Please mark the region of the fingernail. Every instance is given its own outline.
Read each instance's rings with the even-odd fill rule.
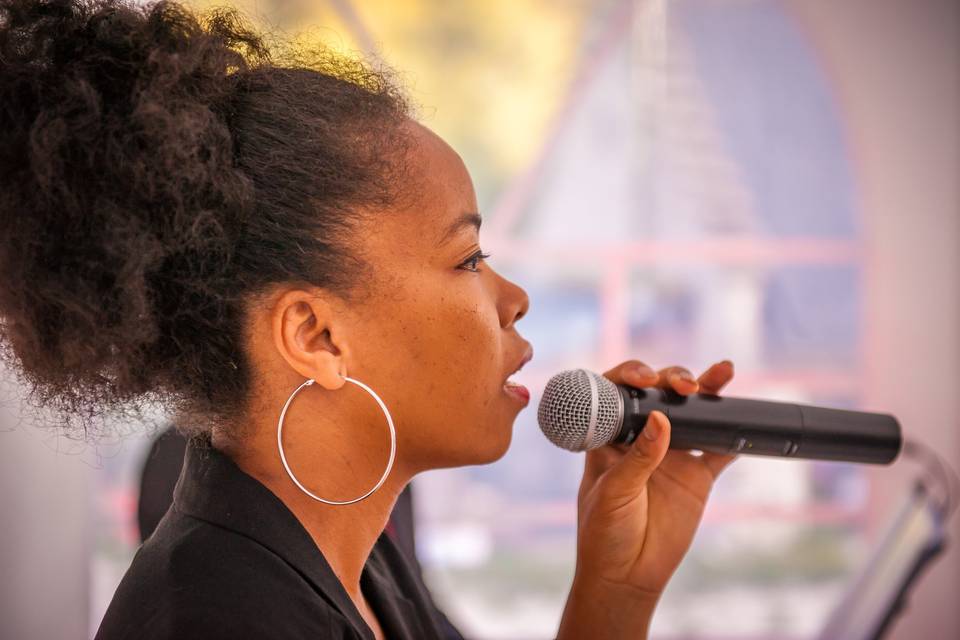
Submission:
[[[674,377],[684,380],[684,381],[696,383],[696,379],[689,372],[683,371],[678,371],[673,374]]]
[[[655,411],[652,411],[649,415],[646,423],[642,431],[643,436],[650,441],[656,440],[659,436],[662,430],[659,419],[654,417]]]
[[[641,377],[652,378],[658,375],[653,369],[648,366],[644,364],[636,364],[633,368],[635,374]]]
[[[724,364],[729,365],[732,369],[733,365],[733,362],[730,360],[726,360],[726,359],[722,361],[718,364]]]

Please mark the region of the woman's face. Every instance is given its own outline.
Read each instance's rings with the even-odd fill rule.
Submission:
[[[419,124],[410,122],[415,142],[407,161],[416,189],[409,209],[380,213],[361,227],[358,239],[373,276],[366,302],[352,313],[349,352],[345,357],[346,376],[357,378],[374,389],[389,407],[397,429],[399,458],[414,471],[495,461],[509,448],[514,420],[527,402],[503,384],[532,353],[531,345],[519,335],[515,323],[526,314],[529,303],[527,293],[477,257],[481,250],[476,197],[470,176],[458,154],[440,138]],[[382,414],[375,407],[371,410],[383,421]]]

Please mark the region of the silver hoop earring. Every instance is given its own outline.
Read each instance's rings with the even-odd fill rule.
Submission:
[[[310,491],[296,478],[287,461],[284,452],[282,442],[282,431],[285,414],[293,398],[304,388],[313,384],[315,379],[308,379],[299,386],[288,398],[280,414],[277,431],[277,440],[280,457],[287,474],[297,487],[310,497],[325,504],[334,505],[346,505],[358,502],[368,497],[381,487],[390,473],[394,462],[396,449],[396,435],[392,417],[383,401],[370,387],[359,381],[341,374],[342,378],[357,385],[372,395],[386,416],[391,438],[391,446],[388,464],[383,474],[375,486],[362,496],[348,501],[335,501],[323,499]]]

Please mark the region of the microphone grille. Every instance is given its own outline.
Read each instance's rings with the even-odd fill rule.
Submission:
[[[537,416],[539,425],[545,436],[557,446],[572,451],[584,451],[602,446],[613,440],[621,427],[623,415],[623,400],[615,384],[604,377],[584,369],[562,371],[554,376],[547,383],[539,404]]]

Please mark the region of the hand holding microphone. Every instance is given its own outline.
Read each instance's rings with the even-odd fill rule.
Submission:
[[[652,612],[661,592],[690,545],[715,478],[735,456],[708,452],[699,457],[682,450],[668,450],[672,426],[663,411],[651,410],[640,435],[632,443],[598,447],[588,450],[578,498],[577,569],[560,625],[558,639],[591,637],[595,640],[607,638],[645,637]],[[698,391],[715,395],[733,378],[733,365],[728,361],[715,364],[696,380],[684,367],[668,367],[656,372],[636,360],[625,362],[602,374],[613,384],[670,391],[685,396]]]
[[[538,409],[538,421],[545,435],[559,447],[587,453],[578,501],[578,540],[576,573],[557,639],[574,638],[646,637],[647,625],[659,595],[689,547],[714,480],[738,453],[884,464],[894,460],[903,446],[899,422],[891,415],[731,397],[721,399],[717,393],[734,375],[731,361],[718,362],[696,380],[683,367],[668,367],[656,373],[638,361],[627,361],[600,376],[582,369],[562,372],[549,380]],[[694,456],[689,449],[699,449],[703,454]]]

